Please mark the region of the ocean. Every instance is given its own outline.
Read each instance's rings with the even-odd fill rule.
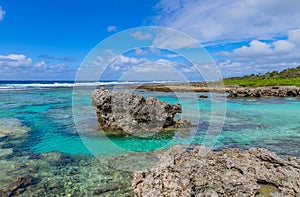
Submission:
[[[78,83],[63,81],[48,82],[44,81],[1,81],[0,86],[0,131],[14,131],[19,138],[9,137],[0,137],[0,161],[1,165],[0,184],[3,188],[8,187],[9,182],[14,180],[17,176],[29,173],[28,166],[40,166],[36,172],[29,171],[41,181],[33,187],[20,194],[25,196],[29,194],[42,195],[48,194],[57,195],[76,194],[80,193],[89,194],[97,188],[115,184],[122,188],[109,191],[111,195],[124,194],[131,194],[128,174],[119,174],[112,169],[106,168],[104,164],[97,164],[98,176],[91,174],[91,166],[95,170],[95,157],[111,157],[124,154],[146,153],[150,151],[169,147],[175,144],[184,144],[188,145],[201,144],[211,145],[213,149],[220,150],[226,148],[234,148],[247,149],[253,147],[263,147],[275,152],[282,157],[294,156],[300,158],[300,98],[250,98],[226,99],[226,103],[216,103],[216,109],[226,106],[226,116],[217,117],[218,120],[224,118],[223,128],[217,133],[207,133],[211,118],[212,108],[211,97],[217,98],[225,96],[214,93],[195,93],[197,99],[191,99],[188,93],[154,92],[138,89],[133,91],[138,94],[148,97],[152,96],[172,104],[180,102],[186,115],[196,126],[188,132],[165,135],[161,136],[157,135],[147,138],[132,136],[103,135],[99,130],[94,110],[91,103],[91,89],[97,86],[101,86],[113,89],[115,85],[122,85],[119,91],[125,89],[130,86],[146,82],[102,82],[94,83],[86,82]],[[58,157],[64,159],[65,163],[51,164],[51,159]],[[70,169],[75,169],[78,181],[74,181],[74,176],[69,176]],[[46,183],[53,186],[52,190],[45,188],[40,185]],[[197,96],[206,94],[208,99],[201,99]],[[21,163],[28,167],[19,168]],[[200,112],[200,117],[195,117]],[[49,181],[44,177],[50,177]],[[20,170],[12,170],[16,168]]]

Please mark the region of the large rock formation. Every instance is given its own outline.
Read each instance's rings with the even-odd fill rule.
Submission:
[[[272,87],[256,87],[258,88],[244,87],[233,88],[229,90],[228,89],[229,97],[262,97],[266,96],[285,97],[293,97],[300,96],[300,88],[299,88],[295,86],[274,86]]]
[[[224,150],[220,152],[214,152],[203,146],[197,146],[188,152],[182,145],[176,145],[160,155],[160,159],[157,163],[157,166],[150,171],[138,171],[133,173],[133,185],[135,196],[239,196],[269,196],[273,193],[276,196],[300,196],[300,159],[290,158],[284,160],[280,158],[274,153],[262,148],[255,148],[242,152],[237,149]]]
[[[128,91],[122,92],[115,92],[102,88],[94,91],[92,95],[93,106],[95,107],[98,118],[99,124],[103,130],[116,131],[120,133],[129,134],[149,135],[162,130],[166,128],[174,127],[178,127],[178,122],[174,122],[174,117],[176,113],[182,113],[181,105],[177,104],[171,105],[166,102],[159,101],[158,99],[150,97],[151,98],[145,98],[143,97]]]

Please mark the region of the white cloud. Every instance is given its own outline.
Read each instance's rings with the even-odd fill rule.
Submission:
[[[139,63],[145,59],[140,59],[133,57],[129,57],[122,55],[118,55],[114,53],[111,49],[109,49],[105,51],[101,56],[97,56],[95,60],[90,63],[93,65],[99,66],[106,67],[109,65],[113,65],[112,66],[120,64],[135,64]]]
[[[4,17],[4,16],[6,13],[7,12],[3,10],[1,6],[0,7],[0,21],[2,21]]]
[[[222,71],[225,76],[230,76],[246,74],[257,73],[264,73],[268,71],[279,70],[300,65],[300,42],[300,38],[298,33],[300,33],[300,29],[297,29],[288,31],[286,39],[277,40],[273,41],[264,41],[252,40],[249,44],[235,49],[230,52],[224,51],[217,54],[229,59],[218,63],[218,65]]]
[[[64,64],[51,64],[48,62],[46,63],[45,61],[33,62],[32,59],[22,54],[11,54],[7,55],[0,55],[0,79],[15,80],[24,79],[28,80],[37,79],[74,79],[75,74],[75,70],[69,67]]]
[[[288,32],[288,38],[285,40],[278,40],[271,42],[266,42],[255,40],[251,41],[248,46],[244,46],[235,49],[231,52],[222,52],[219,54],[229,57],[231,57],[237,60],[241,60],[254,61],[268,63],[273,62],[273,63],[285,61],[293,61],[295,60],[300,61],[300,43],[297,45],[297,36],[295,33],[300,30],[296,29],[298,30],[293,30]]]
[[[117,58],[115,62],[113,63],[116,64],[137,64],[141,62],[142,61],[144,60],[142,59],[135,58],[133,57],[128,57],[123,55],[119,55],[115,58]]]
[[[296,47],[296,45],[295,44],[285,40],[279,40],[274,42],[273,41],[274,48],[274,52],[277,53],[289,53],[294,51]]]
[[[143,63],[136,65],[130,69],[126,70],[121,77],[121,80],[142,80],[140,81],[149,80],[165,80],[180,81],[184,81],[185,79],[184,75],[177,69],[176,68],[177,62],[173,62],[166,60],[162,59],[158,59],[160,60],[152,61],[148,60]]]
[[[115,26],[108,26],[107,29],[108,32],[113,32],[117,31],[117,27]]]
[[[29,66],[33,63],[32,62],[31,58],[29,58],[22,54],[11,54],[7,55],[0,55],[0,66],[7,67],[16,67],[25,66]]]
[[[174,28],[186,33],[211,47],[207,49],[216,52],[212,55],[217,59],[218,65],[226,75],[245,74],[263,72],[269,70],[278,70],[289,67],[300,65],[300,14],[299,9],[300,5],[300,1],[296,0],[245,0],[241,1],[235,0],[222,1],[204,0],[176,0],[172,1],[166,0],[160,0],[156,7],[157,15],[151,18],[152,24]],[[162,35],[154,40],[159,45],[154,47],[171,48],[175,48],[186,47],[185,42],[177,38],[167,35]],[[240,43],[246,43],[241,46]],[[218,51],[225,50],[227,51],[218,52]]]
[[[102,66],[102,67],[106,66],[112,62],[116,57],[116,54],[113,53],[111,49],[107,49],[104,53],[96,57],[97,58],[89,63],[89,64],[97,66]]]
[[[34,64],[35,69],[36,68],[39,69],[44,70],[48,68],[47,64],[43,61],[41,61]]]
[[[144,48],[136,48],[135,51],[135,55],[138,56],[144,56],[152,54],[156,54],[157,55],[161,54],[160,49],[153,47],[148,47]]]
[[[140,31],[136,31],[136,32],[129,33],[130,36],[138,40],[149,40],[153,37],[152,36],[151,34],[146,32],[144,33]]]
[[[65,67],[67,66],[63,63],[59,63],[61,64],[55,64],[49,67],[49,69],[51,72],[64,71],[68,70],[69,69]]]
[[[91,62],[91,67],[86,67],[82,71],[86,73],[85,77],[94,74],[93,68],[95,68],[99,71],[103,72],[101,75],[101,79],[108,79],[131,80],[180,80],[185,74],[187,78],[193,71],[194,71],[190,64],[186,66],[184,63],[180,63],[176,61],[172,61],[167,59],[149,59],[144,57],[140,58],[126,55],[120,55],[116,54],[111,50],[107,50],[100,56],[96,57],[94,61]],[[140,49],[142,54],[146,51],[148,53],[155,53],[164,57],[164,54],[160,54],[159,50],[155,48],[150,47]],[[137,48],[136,50],[131,52],[134,54],[137,52]]]
[[[300,28],[292,30],[291,29],[288,33],[288,37],[289,41],[290,41],[299,45],[300,45]]]
[[[275,36],[281,35],[291,29],[300,28],[300,14],[299,10],[300,4],[300,0],[263,0],[247,0],[241,1],[235,0],[223,1],[201,0],[195,0],[191,1],[187,0],[176,0],[172,1],[166,0],[161,0],[156,6],[159,14],[153,18],[153,24],[158,25],[165,26],[177,29],[187,33],[203,42],[219,40],[261,39],[269,39]]]
[[[272,51],[270,45],[267,44],[267,43],[256,40],[254,40],[250,42],[249,46],[243,46],[240,48],[235,49],[233,52],[234,55],[243,57],[254,56],[263,56],[271,54]]]
[[[135,49],[135,53],[137,56],[146,55],[149,53],[147,51],[141,48],[137,48]]]
[[[198,45],[198,41],[195,40],[191,38],[186,35],[182,34],[168,30],[166,30],[158,33],[153,41],[153,46],[158,48],[167,49],[178,49],[185,48],[194,47]]]

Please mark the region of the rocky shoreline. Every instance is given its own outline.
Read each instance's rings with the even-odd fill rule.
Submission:
[[[233,88],[228,91],[229,95],[229,97],[299,97],[300,95],[300,88],[299,88],[295,86],[273,86],[271,87],[263,87],[251,88],[243,87]]]
[[[227,93],[229,97],[233,98],[238,97],[300,97],[300,88],[295,86],[276,86],[254,87],[241,87],[233,85],[231,86],[223,86],[213,85],[207,86],[207,83],[197,82],[190,83],[166,84],[149,84],[137,86],[131,88],[143,89],[151,91],[170,92],[206,92]]]
[[[190,150],[186,149],[181,145],[177,145],[161,153],[159,157],[160,159],[151,171],[138,171],[134,172],[132,185],[134,190],[135,196],[238,196],[300,196],[300,159],[295,158],[281,159],[274,153],[262,148],[253,148],[243,152],[238,149],[229,149],[218,152],[213,151],[203,146],[197,146]]]

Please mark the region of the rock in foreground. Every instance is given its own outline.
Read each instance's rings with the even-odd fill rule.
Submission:
[[[276,196],[300,196],[300,160],[295,158],[289,158],[285,160],[280,159],[276,154],[262,148],[252,149],[242,152],[237,149],[224,150],[220,152],[214,152],[202,146],[197,146],[189,152],[182,146],[178,145],[161,154],[160,160],[152,171],[139,171],[134,173],[133,185],[135,196],[269,196],[273,193]]]
[[[171,105],[166,102],[159,101],[158,99],[150,97],[151,98],[145,98],[143,97],[128,91],[122,92],[115,92],[102,88],[94,91],[92,95],[93,105],[95,107],[98,118],[99,124],[103,130],[114,131],[125,134],[131,134],[148,135],[162,130],[166,128],[179,127],[177,123],[174,119],[175,113],[182,113],[181,105],[177,104]]]

